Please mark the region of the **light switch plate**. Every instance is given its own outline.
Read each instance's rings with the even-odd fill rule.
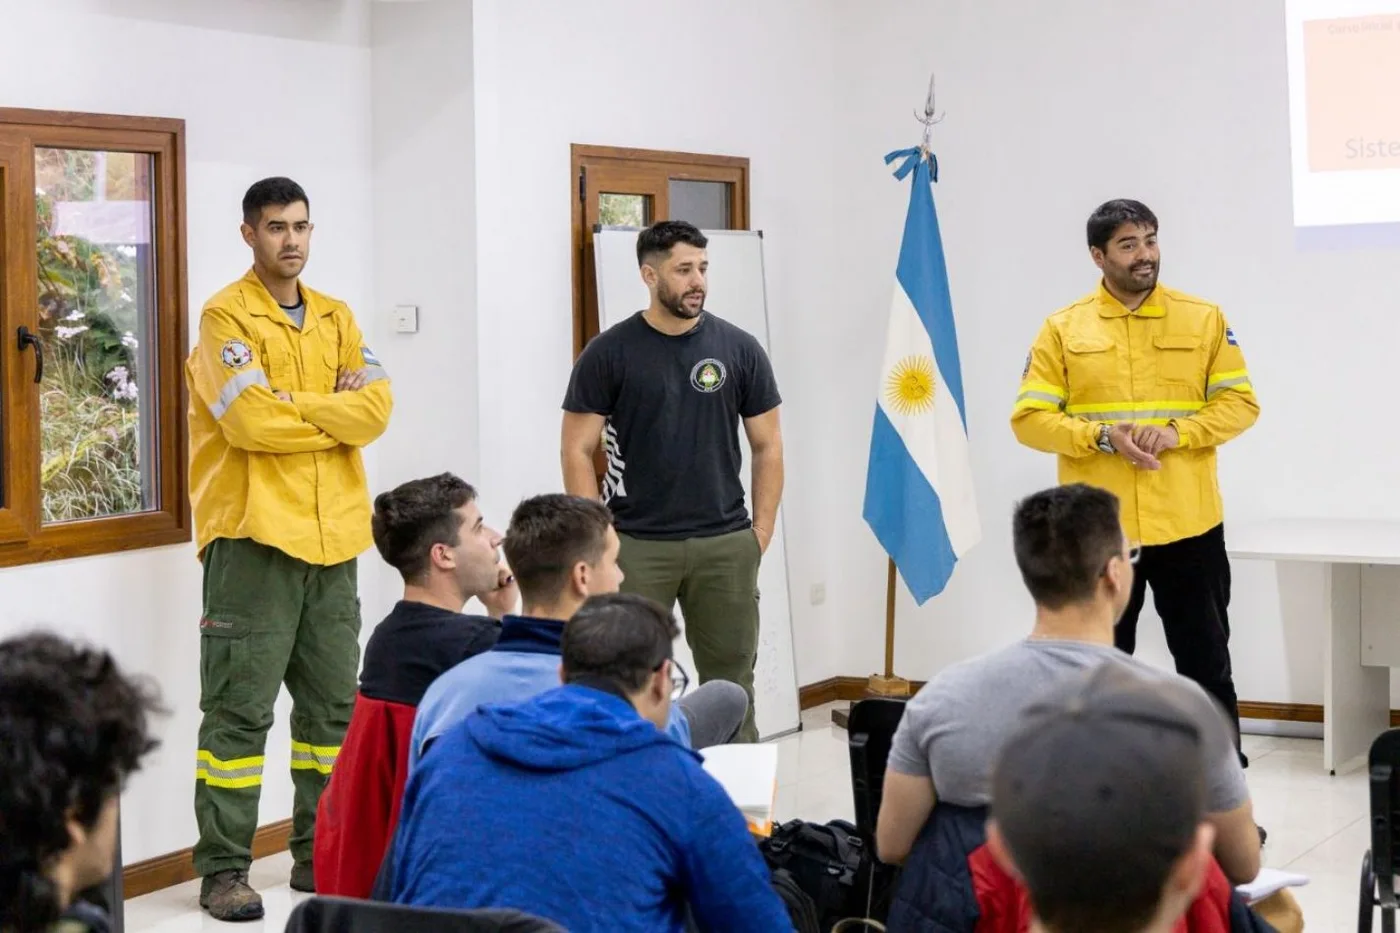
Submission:
[[[408,334],[417,333],[419,328],[418,321],[418,307],[413,305],[397,305],[393,311],[393,319],[394,329],[396,333]]]

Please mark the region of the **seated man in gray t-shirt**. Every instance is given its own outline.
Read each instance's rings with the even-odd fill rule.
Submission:
[[[1202,717],[1220,726],[1208,737],[1207,804],[1216,833],[1215,855],[1226,875],[1236,884],[1252,881],[1260,868],[1260,840],[1245,779],[1225,715],[1198,684],[1176,673],[1159,671],[1113,648],[1113,630],[1132,592],[1135,557],[1121,530],[1117,500],[1110,492],[1073,484],[1039,493],[1019,504],[1013,522],[1014,547],[1021,574],[1036,603],[1037,621],[1028,639],[1003,650],[951,666],[934,678],[909,702],[893,740],[877,827],[877,852],[885,863],[902,863],[938,800],[970,808],[990,803],[992,771],[1003,742],[1012,734],[1025,707],[1051,690],[1103,663],[1121,664],[1142,675],[1161,678],[1202,707]]]

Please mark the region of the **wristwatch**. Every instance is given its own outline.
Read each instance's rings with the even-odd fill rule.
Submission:
[[[1110,436],[1110,426],[1106,424],[1100,425],[1097,437],[1097,447],[1101,452],[1112,455],[1117,453]]]

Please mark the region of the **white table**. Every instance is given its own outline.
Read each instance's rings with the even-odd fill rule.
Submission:
[[[1400,522],[1315,519],[1283,519],[1226,526],[1227,550],[1232,558],[1277,561],[1285,573],[1289,564],[1321,564],[1323,584],[1322,612],[1325,631],[1323,704],[1324,766],[1332,775],[1364,763],[1374,737],[1390,727],[1390,666],[1400,666]]]

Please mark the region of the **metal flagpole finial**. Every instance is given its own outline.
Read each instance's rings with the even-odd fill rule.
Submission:
[[[933,126],[942,121],[944,114],[938,113],[935,104],[935,74],[931,74],[927,95],[922,116],[915,110],[916,118],[924,127],[921,149],[926,157],[930,153],[931,132]]]

